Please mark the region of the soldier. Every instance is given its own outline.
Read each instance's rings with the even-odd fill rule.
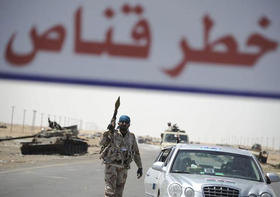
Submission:
[[[171,122],[168,122],[167,124],[168,126],[167,131],[172,131],[172,127]]]
[[[130,122],[130,118],[126,115],[122,115],[119,119],[117,129],[115,130],[114,119],[110,124],[107,131],[105,131],[101,139],[100,144],[102,146],[101,151],[101,157],[105,165],[105,197],[122,197],[122,195],[127,176],[127,172],[130,167],[130,163],[134,160],[138,168],[137,173],[138,180],[143,174],[141,159],[138,147],[136,140],[135,135],[129,131]]]

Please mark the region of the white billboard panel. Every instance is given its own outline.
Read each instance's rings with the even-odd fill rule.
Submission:
[[[56,1],[30,0],[26,1],[14,0],[2,0],[0,8],[0,56],[0,78],[83,84],[90,85],[113,86],[205,93],[280,98],[280,54],[278,45],[280,41],[280,1],[274,1],[236,0],[232,1],[216,0],[209,1],[193,0],[135,0],[131,1],[115,0],[100,1],[94,0],[77,0],[73,1],[65,0]]]

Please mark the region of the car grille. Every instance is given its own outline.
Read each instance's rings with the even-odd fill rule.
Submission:
[[[208,186],[203,188],[204,197],[238,197],[239,195],[239,190],[227,187],[217,186]]]

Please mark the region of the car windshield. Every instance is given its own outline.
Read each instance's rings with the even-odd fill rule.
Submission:
[[[184,135],[179,135],[179,141],[182,142],[188,142],[188,136]]]
[[[179,135],[179,142],[188,142],[188,136],[186,135],[182,135],[175,133],[173,134],[165,134],[164,141],[165,142],[173,143],[177,143],[178,137],[177,139],[177,135]]]
[[[256,181],[262,181],[261,175],[256,163],[251,157],[237,154],[233,154],[229,153],[212,151],[198,150],[180,150],[177,154],[175,159],[172,165],[171,172],[174,173],[199,174],[200,175],[210,175],[224,177],[228,177],[246,179]]]

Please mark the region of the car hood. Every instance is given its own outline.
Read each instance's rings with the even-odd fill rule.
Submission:
[[[263,182],[252,181],[243,179],[233,178],[222,177],[203,175],[182,174],[176,173],[169,173],[166,177],[169,183],[173,183],[176,182],[180,184],[185,188],[186,187],[191,187],[197,192],[202,192],[202,188],[205,186],[219,186],[228,187],[236,189],[240,191],[240,196],[247,196],[250,194],[260,194],[264,192],[268,192],[275,195],[272,190],[270,186]]]

